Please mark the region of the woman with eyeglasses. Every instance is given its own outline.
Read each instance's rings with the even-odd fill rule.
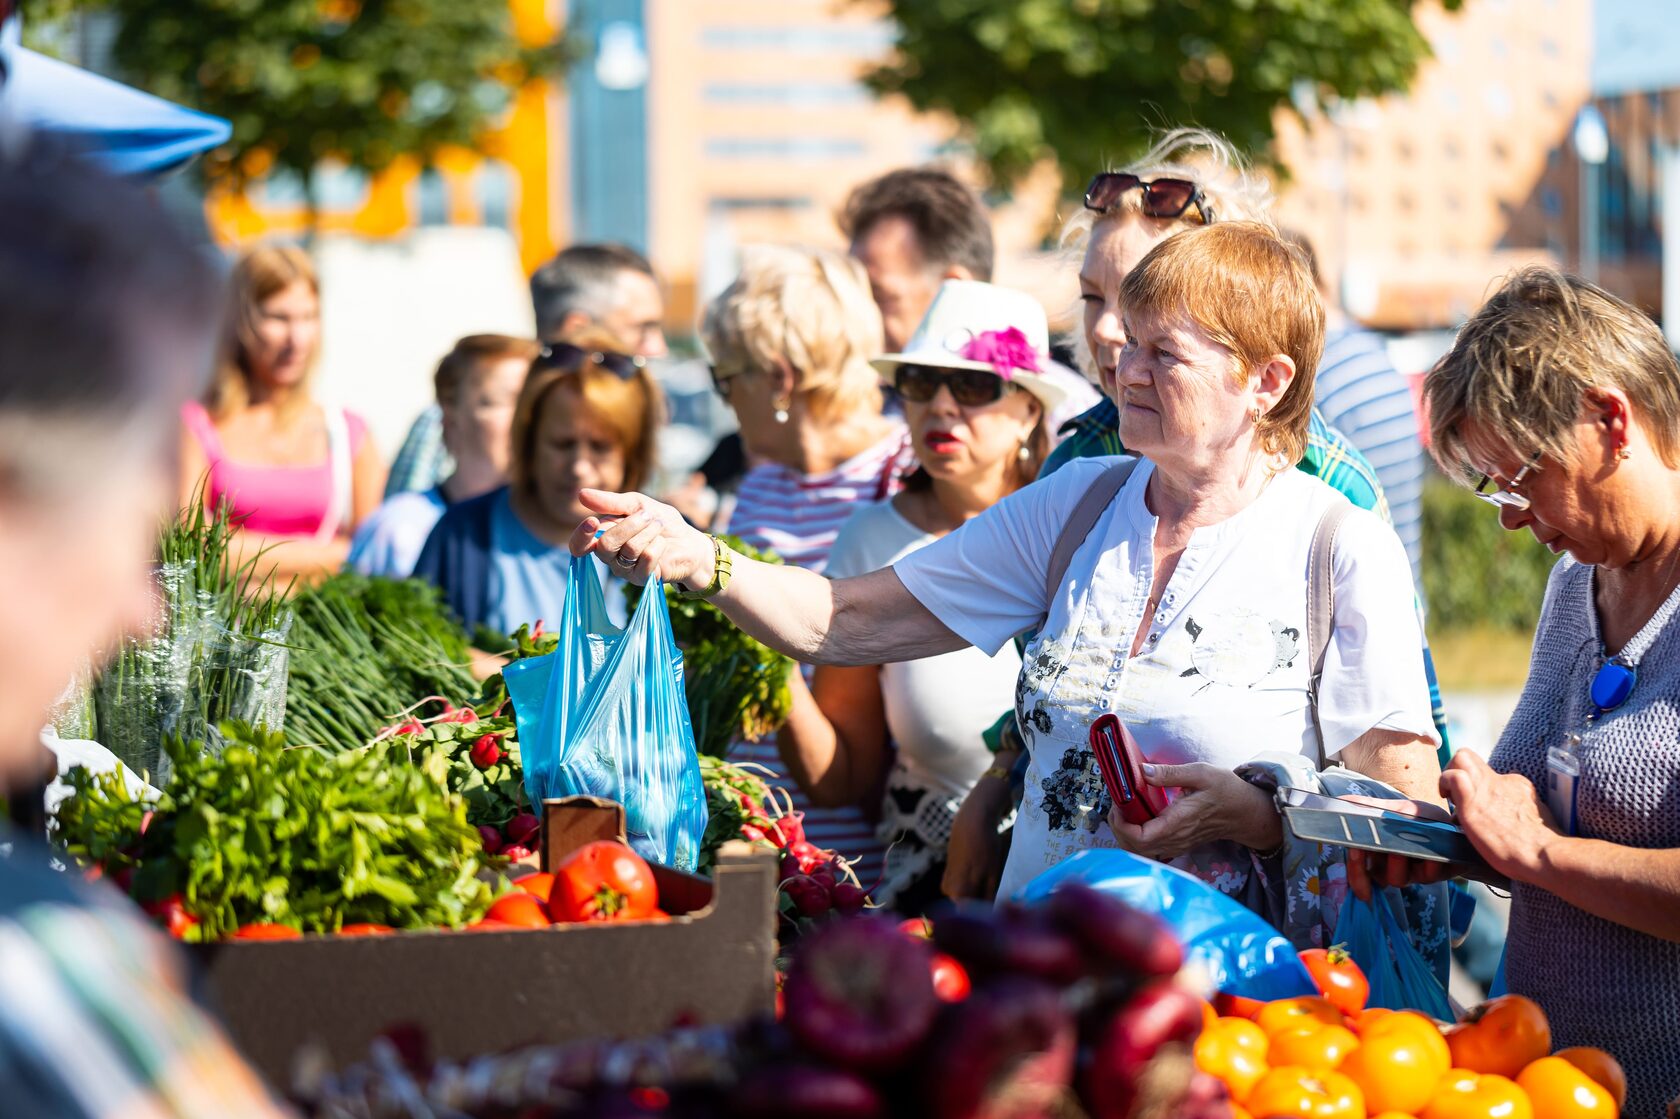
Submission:
[[[1116,379],[1127,341],[1121,292],[1128,276],[1150,250],[1173,235],[1221,221],[1257,221],[1270,227],[1271,192],[1263,179],[1249,171],[1234,147],[1203,129],[1178,129],[1165,134],[1148,152],[1124,169],[1099,173],[1090,181],[1082,209],[1067,222],[1062,243],[1083,250],[1078,277],[1087,359],[1105,397],[1063,429],[1064,438],[1049,455],[1039,477],[1047,477],[1079,459],[1130,453],[1134,449],[1122,438],[1121,391]],[[949,896],[990,898],[996,891],[1007,845],[999,827],[1016,801],[1024,745],[1015,718],[1002,721],[996,771],[978,784],[954,822],[945,882]],[[1340,492],[1352,505],[1389,517],[1375,470],[1339,432],[1330,427],[1315,407],[1308,412],[1305,447],[1295,466]],[[1423,672],[1430,688],[1436,733],[1445,741],[1444,721],[1425,644]]]
[[[1335,793],[1399,788],[1407,796],[1433,795],[1439,772],[1408,561],[1392,528],[1296,467],[1308,439],[1312,376],[1322,343],[1324,311],[1306,263],[1273,230],[1255,223],[1219,221],[1161,241],[1128,274],[1120,294],[1127,340],[1111,381],[1122,402],[1119,433],[1137,456],[1075,461],[879,572],[835,581],[734,556],[725,542],[687,526],[674,509],[637,494],[584,493],[591,512],[569,541],[574,553],[606,555],[640,581],[653,569],[711,598],[753,636],[805,662],[862,665],[918,660],[972,645],[993,654],[1020,632],[1034,629],[1016,685],[1016,708],[1030,763],[1000,894],[1007,897],[1081,850],[1117,846],[1186,868],[1264,912],[1299,946],[1328,945],[1346,878],[1291,850],[1272,796],[1277,784],[1315,783],[1325,760],[1338,759],[1354,772],[1338,778]],[[1118,715],[1149,762],[1146,780],[1177,797],[1148,822],[1136,823],[1112,801],[1090,743],[1104,715]],[[1314,586],[1324,601],[1310,613]]]
[[[1512,902],[1505,965],[1508,989],[1539,1001],[1550,1019],[1554,1047],[1593,1045],[1617,1055],[1628,1075],[1627,1115],[1657,1115],[1680,1091],[1680,798],[1680,369],[1659,327],[1637,308],[1576,277],[1534,267],[1514,275],[1461,329],[1452,348],[1424,380],[1433,456],[1445,472],[1474,486],[1510,531],[1525,529],[1561,557],[1550,576],[1522,695],[1489,759],[1457,754],[1439,783],[1460,825],[1492,869],[1511,879]],[[1406,865],[1397,861],[1371,864],[1387,880],[1442,877],[1441,864]],[[1429,806],[1390,806],[1436,817],[1443,814]]]
[[[583,489],[645,485],[652,481],[658,427],[663,417],[662,397],[643,361],[616,351],[609,336],[588,336],[544,346],[527,374],[512,417],[508,484],[447,509],[427,539],[413,573],[440,586],[449,605],[471,630],[489,630],[483,644],[499,648],[519,625],[559,621],[570,565],[564,544],[578,517],[588,513],[579,496]],[[607,594],[608,615],[621,624],[627,615],[622,594]],[[603,579],[614,573],[602,566]]]
[[[889,566],[971,520],[1034,479],[1049,442],[1045,418],[1063,398],[1063,389],[1052,379],[1045,314],[1033,297],[985,283],[946,280],[903,353],[886,355],[872,363],[898,390],[919,466],[896,497],[858,509],[843,526],[828,559],[831,579],[862,575]],[[994,762],[982,739],[996,708],[1011,702],[1021,660],[1012,644],[991,655],[972,647],[907,663],[816,667],[809,690],[797,686],[790,719],[778,737],[782,758],[803,792],[817,805],[878,808],[887,849],[885,876],[870,892],[875,902],[917,915],[941,897],[945,847],[953,817],[963,798]]]
[[[882,323],[863,267],[855,259],[832,251],[757,245],[744,251],[740,276],[706,308],[701,329],[717,390],[735,413],[750,466],[738,489],[736,503],[719,530],[774,553],[789,565],[822,574],[840,528],[859,507],[897,494],[915,461],[903,422],[885,417],[879,375],[869,362],[882,352]],[[818,808],[800,793],[794,796],[812,843],[858,860],[858,876],[867,884],[879,877],[884,846],[876,837],[872,815],[855,804]],[[782,769],[775,741],[740,743],[731,758]]]

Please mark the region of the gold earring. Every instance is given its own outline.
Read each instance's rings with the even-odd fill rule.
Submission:
[[[1257,425],[1264,414],[1260,406],[1256,405],[1251,411],[1251,422]]]
[[[791,399],[779,402],[774,402],[774,418],[776,423],[785,425],[789,420],[789,409],[791,406]]]
[[[1627,446],[1623,445],[1617,453],[1617,458],[1622,461],[1626,461],[1632,458],[1631,452]]]

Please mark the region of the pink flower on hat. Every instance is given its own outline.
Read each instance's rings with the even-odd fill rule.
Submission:
[[[1019,328],[1011,326],[1003,330],[984,331],[973,338],[960,350],[960,356],[966,360],[989,363],[999,376],[1007,380],[1011,378],[1014,371],[1019,370],[1035,373],[1041,370],[1041,358],[1028,339]]]

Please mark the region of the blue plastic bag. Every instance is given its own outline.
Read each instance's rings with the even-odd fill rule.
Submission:
[[[1030,881],[1016,897],[1027,902],[1046,897],[1063,882],[1076,880],[1163,919],[1183,941],[1187,960],[1200,964],[1223,993],[1266,1001],[1318,992],[1290,941],[1254,912],[1197,878],[1179,869],[1114,848],[1085,849]]]
[[[653,580],[622,632],[607,620],[603,594],[592,557],[572,558],[555,653],[510,664],[503,674],[515,711],[527,793],[534,805],[554,796],[585,795],[615,800],[625,807],[627,841],[644,857],[687,872],[696,869],[709,814],[684,693],[682,659],[674,639],[661,583]]]
[[[1369,903],[1359,900],[1350,890],[1339,913],[1336,935],[1370,983],[1369,1006],[1395,1010],[1416,1010],[1440,1021],[1452,1021],[1455,1017],[1447,993],[1417,950],[1381,893]]]

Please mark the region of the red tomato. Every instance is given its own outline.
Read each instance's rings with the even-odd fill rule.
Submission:
[[[394,933],[394,928],[385,924],[361,922],[344,925],[339,930],[338,935],[345,936],[375,936],[386,935]]]
[[[934,952],[931,965],[934,990],[939,999],[946,1002],[959,1002],[967,998],[971,990],[971,979],[963,965],[953,958],[941,952]]]
[[[541,903],[524,891],[515,891],[502,896],[491,905],[486,915],[487,919],[499,921],[515,927],[526,928],[545,928],[549,926],[550,920]]]
[[[1306,966],[1321,994],[1346,1015],[1357,1016],[1365,1007],[1369,994],[1369,981],[1342,945],[1338,945],[1328,949],[1309,949],[1299,953],[1300,959]]]
[[[550,917],[557,922],[628,920],[646,918],[658,907],[657,887],[648,864],[625,844],[603,839],[587,844],[570,854],[554,868],[554,882],[548,905]]]
[[[198,920],[185,909],[183,896],[177,893],[159,902],[149,903],[143,907],[144,911],[158,921],[173,939],[183,939],[189,930],[199,924]]]
[[[1549,1054],[1551,1050],[1551,1034],[1549,1024],[1541,1007],[1526,997],[1508,994],[1483,1003],[1466,1014],[1461,1023],[1445,1032],[1454,1067],[1514,1079],[1528,1064]]]
[[[554,874],[543,872],[539,872],[523,876],[515,880],[513,884],[519,889],[529,894],[546,905],[550,897],[554,880]]]
[[[299,930],[285,925],[267,922],[258,922],[242,926],[233,934],[232,939],[239,940],[286,940],[300,938],[302,934]]]
[[[1222,1017],[1235,1017],[1253,1020],[1257,1018],[1261,1009],[1267,1005],[1264,1001],[1219,992],[1214,996],[1213,1005],[1218,1015]]]
[[[898,926],[899,931],[913,937],[925,940],[931,939],[932,933],[932,923],[927,917],[913,917],[901,921]]]

